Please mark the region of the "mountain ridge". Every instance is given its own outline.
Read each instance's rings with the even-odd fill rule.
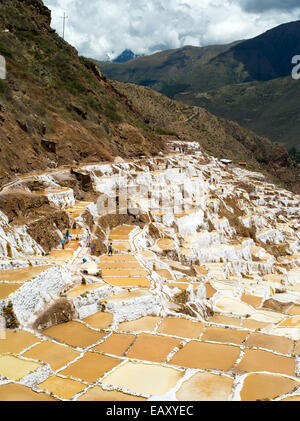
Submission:
[[[204,50],[197,47],[185,47],[165,53],[166,59],[159,62],[155,55],[133,61],[123,65],[100,65],[101,69],[112,79],[151,87],[173,99],[180,100],[188,104],[207,108],[211,112],[221,117],[231,119],[262,136],[267,137],[288,147],[299,147],[299,138],[297,134],[300,129],[300,121],[295,120],[295,95],[299,99],[300,92],[291,76],[293,66],[292,61],[293,56],[299,54],[300,36],[300,20],[280,25],[258,36],[248,40],[243,40],[226,46],[210,47],[204,47],[211,54],[205,57]],[[275,113],[277,118],[273,118],[274,103],[284,111]],[[162,76],[160,66],[165,70],[171,69],[167,76]],[[269,95],[271,84],[278,94]],[[275,121],[280,122],[280,128],[276,131]],[[247,91],[250,95],[242,96],[241,91]],[[288,84],[289,96],[284,90]],[[169,57],[172,62],[172,66],[168,65]],[[147,62],[147,68],[144,72],[145,64]],[[292,121],[295,129],[290,126]],[[201,62],[200,51],[203,55]],[[268,102],[266,96],[271,97]],[[295,93],[291,94],[294,87]]]

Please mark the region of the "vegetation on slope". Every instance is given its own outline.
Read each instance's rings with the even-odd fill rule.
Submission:
[[[67,43],[50,27],[51,13],[40,0],[1,0],[0,5],[0,53],[5,57],[7,65],[7,80],[0,80],[0,181],[5,182],[15,173],[21,173],[43,168],[87,160],[108,160],[115,156],[135,156],[156,153],[163,148],[161,140],[153,130],[142,129],[143,119],[133,108],[126,97],[118,92],[105,77],[94,63],[78,55],[77,51]],[[56,153],[45,150],[41,143],[42,138],[57,142]]]
[[[298,110],[299,106],[300,90],[300,81],[294,80],[289,75],[288,77],[280,78],[265,82],[252,82],[225,86],[219,89],[208,91],[204,93],[188,93],[184,95],[177,95],[176,99],[181,100],[189,104],[204,107],[214,114],[221,117],[234,120],[244,127],[270,139],[275,142],[281,143],[289,149],[294,146],[299,149],[300,117]]]

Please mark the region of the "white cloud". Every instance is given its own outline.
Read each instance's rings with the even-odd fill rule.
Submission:
[[[282,23],[298,19],[300,12],[300,6],[297,7],[298,0],[200,0],[70,0],[44,0],[45,4],[52,10],[52,26],[62,35],[62,16],[65,11],[68,17],[65,37],[68,42],[77,48],[80,54],[97,59],[106,59],[107,55],[114,57],[121,53],[124,49],[128,48],[138,54],[147,54],[161,49],[176,48],[186,45],[200,46],[218,43],[225,43],[241,39],[251,38]]]

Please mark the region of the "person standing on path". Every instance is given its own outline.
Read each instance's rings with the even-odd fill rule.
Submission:
[[[112,243],[110,243],[108,247],[108,255],[112,255],[113,253]]]
[[[66,238],[67,244],[69,241],[70,234],[68,229],[66,232]]]
[[[63,251],[65,248],[65,237],[63,237],[61,244],[62,246]]]
[[[90,247],[91,243],[91,234],[92,233],[88,232],[87,241],[87,246]]]

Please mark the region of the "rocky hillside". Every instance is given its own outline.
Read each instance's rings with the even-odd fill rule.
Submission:
[[[299,191],[299,172],[296,164],[282,146],[274,144],[269,140],[259,136],[243,128],[234,122],[216,117],[203,108],[188,106],[179,101],[174,101],[159,93],[148,88],[132,84],[117,82],[112,82],[117,89],[128,97],[138,111],[143,112],[147,122],[151,125],[155,125],[163,129],[162,134],[176,135],[182,138],[198,141],[208,153],[219,158],[225,158],[233,160],[235,164],[247,162],[248,168],[265,173],[276,182],[281,182],[295,191]]]
[[[207,108],[210,112],[221,117],[231,119],[237,122],[246,128],[252,130],[259,135],[267,137],[273,141],[281,143],[289,149],[294,146],[299,150],[299,140],[300,122],[298,110],[298,106],[300,95],[300,82],[291,78],[290,76],[263,82],[251,82],[224,86],[219,89],[209,91],[202,93],[190,93],[181,95],[179,94],[176,98],[189,104]]]
[[[6,182],[15,173],[25,173],[32,170],[85,161],[106,161],[115,156],[130,156],[150,154],[157,154],[162,148],[161,139],[151,131],[146,132],[140,129],[143,119],[132,107],[125,96],[118,92],[91,61],[79,56],[76,50],[60,38],[50,26],[51,20],[51,13],[40,0],[2,0],[0,4],[0,54],[5,57],[7,68],[7,80],[0,80],[0,183]],[[41,144],[42,139],[51,140],[52,144]]]

